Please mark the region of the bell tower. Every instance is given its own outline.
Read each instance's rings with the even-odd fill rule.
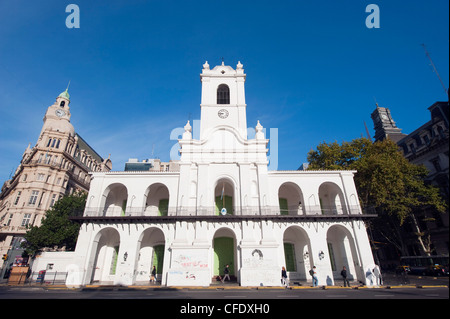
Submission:
[[[371,117],[374,123],[375,135],[375,141],[379,141],[388,138],[396,142],[405,136],[401,131],[401,129],[397,127],[395,122],[392,117],[389,108],[380,107],[376,104],[377,107],[371,115]]]
[[[56,99],[53,105],[48,107],[43,119],[44,124],[43,124],[38,143],[42,147],[46,147],[49,139],[65,140],[69,137],[75,137],[75,131],[73,126],[70,122],[71,115],[69,106],[70,102],[70,96],[68,92],[68,86],[65,91],[60,94]]]
[[[222,64],[211,69],[207,61],[200,75],[202,84],[201,105],[200,140],[205,139],[210,133],[214,129],[225,126],[233,128],[243,139],[247,139],[247,131],[245,93],[244,85],[246,76],[243,69],[243,66],[239,61],[235,69],[222,63]]]

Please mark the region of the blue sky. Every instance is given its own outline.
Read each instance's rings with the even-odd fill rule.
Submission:
[[[122,170],[128,158],[150,159],[152,153],[163,160],[169,160],[170,150],[177,142],[169,136],[173,129],[184,126],[188,118],[199,119],[201,86],[199,75],[206,59],[212,67],[223,61],[234,68],[239,60],[243,64],[246,75],[247,126],[254,127],[258,119],[265,128],[278,128],[278,170],[297,169],[306,159],[307,153],[321,142],[346,141],[365,135],[364,120],[373,136],[373,125],[370,115],[375,107],[374,97],[381,106],[390,108],[395,120],[404,133],[409,133],[429,120],[428,107],[436,101],[447,99],[443,89],[420,44],[425,43],[444,83],[448,86],[449,37],[448,0],[414,1],[345,0],[313,1],[288,0],[270,1],[242,0],[238,1],[112,0],[104,1],[58,0],[35,1],[15,0],[0,0],[0,183],[6,180],[17,166],[28,143],[35,144],[43,123],[42,119],[47,109],[70,82],[72,122],[77,132],[103,157],[111,156],[114,170]],[[80,7],[80,29],[68,29],[64,23],[68,14],[64,11],[71,2]],[[380,29],[366,28],[366,6],[373,3],[380,7]]]

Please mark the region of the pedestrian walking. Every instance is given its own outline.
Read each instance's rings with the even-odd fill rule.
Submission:
[[[407,271],[406,267],[402,267],[401,272],[401,283],[404,284],[409,284],[409,280]]]
[[[377,286],[381,286],[382,282],[382,278],[380,269],[378,265],[375,265],[374,270],[373,268],[373,272],[375,277],[375,285]]]
[[[156,268],[154,265],[153,267],[150,278],[150,283],[154,282],[155,284],[156,282]]]
[[[313,267],[310,271],[310,275],[312,276],[313,286],[313,287],[317,287],[318,285],[318,276],[317,271],[315,266],[313,266]]]
[[[350,287],[350,284],[347,278],[347,271],[345,266],[344,266],[341,272],[341,276],[343,277],[344,285],[345,288],[347,286]]]
[[[227,277],[230,282],[229,269],[229,265],[227,264],[224,270],[224,276],[222,280],[222,282],[223,284],[225,280]]]
[[[282,285],[287,287],[288,286],[287,281],[287,273],[285,267],[282,267],[281,277],[281,281]]]

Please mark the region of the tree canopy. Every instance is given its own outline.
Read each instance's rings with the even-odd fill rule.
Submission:
[[[84,210],[87,196],[86,192],[76,192],[71,195],[65,196],[56,202],[53,207],[48,210],[43,218],[39,227],[35,226],[29,228],[24,236],[26,240],[25,247],[25,251],[30,255],[34,255],[44,248],[61,248],[65,247],[66,250],[74,250],[76,243],[80,225],[70,220],[69,217],[77,215]]]
[[[362,208],[374,207],[379,216],[374,223],[384,227],[385,237],[390,240],[397,242],[397,248],[404,251],[404,246],[401,242],[401,237],[398,230],[410,216],[417,225],[413,212],[430,207],[441,213],[445,212],[446,206],[439,193],[439,189],[424,182],[428,172],[425,166],[410,163],[399,150],[398,145],[389,139],[372,143],[368,138],[361,138],[340,144],[336,142],[330,143],[321,143],[316,150],[311,150],[308,155],[309,170],[356,170],[355,183]],[[397,234],[397,239],[392,239]]]

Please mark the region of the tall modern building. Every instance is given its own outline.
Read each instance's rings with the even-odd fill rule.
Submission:
[[[46,212],[60,198],[77,190],[82,190],[88,192],[91,179],[90,172],[108,171],[112,169],[110,158],[104,159],[76,132],[71,122],[70,97],[67,89],[56,98],[55,103],[48,107],[43,119],[43,125],[36,143],[33,147],[29,145],[24,152],[20,163],[11,179],[5,182],[0,192],[0,254],[6,254],[14,248],[18,248],[27,226],[39,226]],[[14,254],[9,253],[9,262]]]
[[[253,123],[256,133],[254,139],[247,136],[247,107],[245,96],[246,75],[242,64],[238,63],[235,69],[223,63],[211,69],[205,62],[200,77],[202,85],[200,109],[201,113],[199,139],[194,139],[189,121],[184,127],[185,131],[179,141],[181,155],[177,170],[105,172],[94,172],[85,213],[75,219],[82,223],[75,252],[46,252],[35,261],[34,270],[44,269],[51,263],[54,270],[68,272],[66,284],[80,287],[94,282],[122,285],[147,284],[153,265],[163,286],[208,286],[221,277],[227,264],[231,279],[243,286],[280,286],[281,270],[285,266],[291,281],[311,282],[309,271],[314,265],[318,271],[319,285],[332,285],[341,279],[340,272],[343,266],[347,267],[351,278],[372,285],[376,283],[370,273],[375,267],[364,221],[371,216],[362,213],[353,179],[355,171],[269,171],[268,166],[268,143],[261,122]]]

